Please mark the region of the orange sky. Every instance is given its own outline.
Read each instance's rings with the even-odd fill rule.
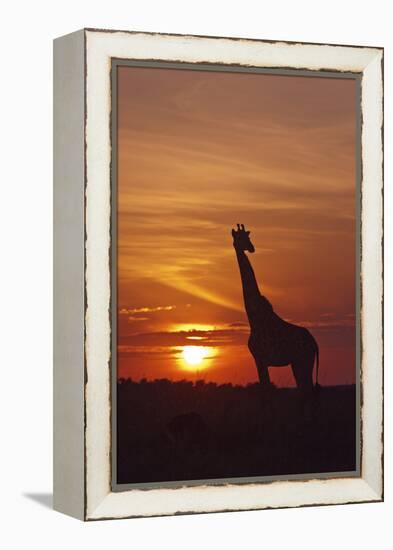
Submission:
[[[134,378],[204,379],[219,382],[246,383],[258,380],[253,360],[247,349],[248,326],[243,306],[240,278],[230,232],[235,223],[245,223],[257,251],[250,257],[262,292],[270,300],[276,312],[284,318],[308,327],[320,344],[320,381],[328,385],[355,382],[355,182],[356,80],[127,67],[118,68],[118,376]],[[182,358],[183,346],[203,346],[207,357],[194,367]],[[271,379],[278,385],[293,385],[290,368],[270,368]]]

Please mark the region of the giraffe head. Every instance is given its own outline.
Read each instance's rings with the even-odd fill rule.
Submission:
[[[249,234],[250,236],[250,231],[246,231],[243,224],[237,224],[237,230],[232,229],[233,243],[234,248],[238,251],[247,251],[251,253],[255,253],[255,249],[250,239]]]

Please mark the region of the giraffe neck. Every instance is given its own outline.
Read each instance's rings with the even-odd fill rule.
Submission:
[[[256,311],[257,313],[261,296],[253,269],[247,255],[241,250],[236,250],[236,254],[240,272],[242,285],[244,302],[247,315],[249,319],[250,325],[254,322]]]

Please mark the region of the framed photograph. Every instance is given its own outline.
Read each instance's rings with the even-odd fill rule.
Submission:
[[[84,29],[54,41],[54,279],[54,508],[62,512],[86,520],[382,501],[383,493],[383,49],[379,48]]]

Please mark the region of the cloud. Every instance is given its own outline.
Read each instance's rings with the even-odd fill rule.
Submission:
[[[148,317],[143,317],[129,316],[128,319],[129,322],[132,322],[147,321],[151,319]]]
[[[147,313],[163,311],[170,311],[176,309],[176,306],[172,305],[171,305],[166,306],[147,307],[133,308],[122,308],[119,310],[119,314],[122,315],[129,315],[141,313]],[[138,319],[141,320],[141,318]]]
[[[350,314],[344,316],[344,318],[334,318],[333,314],[325,315],[327,314],[321,314],[322,320],[298,320],[285,319],[289,322],[306,328],[318,330],[319,329],[333,330],[345,328],[355,328],[355,318]]]
[[[119,345],[136,349],[156,347],[158,346],[171,348],[172,347],[190,345],[190,340],[193,340],[193,345],[213,346],[221,346],[246,344],[247,338],[247,334],[244,330],[224,329],[213,330],[168,331],[146,332],[128,335],[119,334]]]
[[[180,352],[180,350],[175,348],[156,346],[147,347],[139,346],[132,346],[120,345],[118,348],[118,357],[121,358],[133,358],[131,357],[141,358],[145,357],[151,359],[159,359],[171,357],[178,355]]]

